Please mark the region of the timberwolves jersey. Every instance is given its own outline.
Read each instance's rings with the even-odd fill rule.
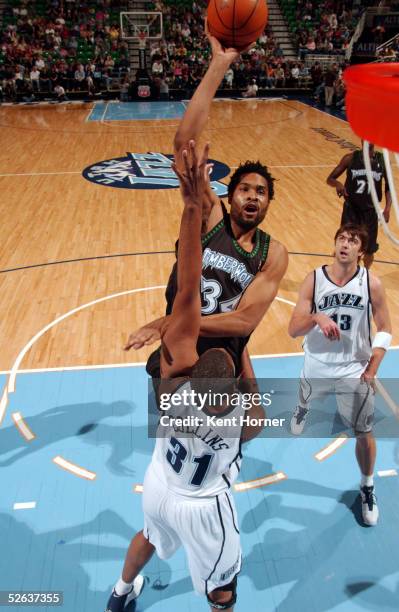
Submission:
[[[314,271],[314,289],[313,312],[325,314],[335,321],[340,331],[340,340],[331,341],[325,337],[319,326],[314,327],[305,337],[304,345],[305,353],[328,365],[367,361],[371,355],[371,342],[370,331],[371,307],[368,270],[358,266],[355,276],[347,284],[341,287],[330,280],[325,265]]]
[[[365,209],[374,209],[373,201],[369,192],[368,181],[362,151],[355,151],[353,155],[352,161],[347,171],[347,176],[345,186],[348,196],[347,200],[351,205]],[[382,199],[382,179],[386,177],[385,166],[383,156],[381,152],[376,152],[371,159],[371,166],[376,190],[379,201]]]
[[[215,496],[228,489],[238,475],[241,464],[241,425],[240,417],[245,414],[241,405],[234,408],[229,414],[224,416],[224,426],[220,426],[209,416],[193,404],[189,406],[172,406],[170,410],[161,412],[161,419],[151,463],[151,468],[170,490],[186,496],[201,497]],[[191,393],[191,384],[187,380],[173,395],[176,404],[177,396],[183,397],[183,392]],[[189,424],[183,424],[184,417],[190,419],[197,418],[197,421],[190,420]],[[180,423],[172,420],[180,418]]]
[[[203,254],[201,285],[202,316],[230,312],[236,308],[244,292],[264,265],[267,259],[270,241],[270,236],[257,227],[252,252],[248,253],[240,247],[232,232],[229,216],[223,206],[224,215],[220,223],[202,238]],[[239,366],[241,354],[249,338],[200,338],[196,347],[199,355],[211,348],[226,348],[234,359],[237,370]],[[167,303],[166,314],[170,314],[177,289],[177,263],[175,263],[168,284],[165,295]]]

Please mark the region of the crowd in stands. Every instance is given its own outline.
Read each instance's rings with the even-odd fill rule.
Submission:
[[[113,89],[116,80],[123,99],[128,99],[137,88],[137,81],[129,68],[129,49],[126,41],[121,38],[119,23],[119,12],[127,8],[122,0],[87,0],[83,3],[72,0],[11,0],[4,12],[0,54],[0,79],[4,96],[11,100],[23,96],[31,100],[40,93],[51,93],[61,100],[65,100],[69,92],[84,92],[91,97],[100,91]],[[310,53],[340,54],[334,81],[334,100],[340,100],[343,84],[339,77],[344,61],[344,53],[351,39],[364,3],[357,0],[287,0],[294,9],[299,59],[288,60],[268,26],[254,48],[239,58],[226,73],[222,87],[242,91],[245,96],[256,95],[259,88],[282,88],[312,85],[318,97],[326,79],[331,82],[331,74],[318,64],[310,68],[305,60]],[[164,39],[151,43],[148,70],[151,81],[151,93],[166,100],[171,89],[182,90],[188,94],[197,87],[208,66],[210,50],[204,31],[204,19],[207,0],[155,0],[150,10],[163,12]]]
[[[197,86],[207,68],[209,57],[209,47],[206,43],[203,24],[204,22],[205,2],[194,2],[187,6],[169,5],[157,0],[155,10],[161,10],[167,17],[163,20],[166,24],[165,36],[166,42],[154,42],[151,48],[151,75],[162,84],[175,89],[192,90]],[[241,90],[247,98],[257,94],[258,88],[274,88],[301,87],[313,82],[315,90],[320,84],[313,76],[303,60],[286,60],[282,50],[273,35],[272,29],[268,26],[258,41],[255,48],[235,62],[227,72],[223,84],[224,88]],[[333,2],[325,2],[324,5],[333,5]]]
[[[363,9],[360,3],[355,0],[325,0],[321,1],[311,0],[298,0],[296,10],[296,20],[299,25],[295,33],[300,54],[303,59],[308,54],[341,54],[345,52],[349,45]]]
[[[189,7],[184,6],[168,5],[158,0],[156,4],[156,10],[162,10],[165,16],[165,41],[152,43],[151,52],[151,70],[153,77],[160,80],[162,84],[167,84],[170,88],[192,90],[197,86],[207,68],[210,50],[205,38],[204,27],[205,2],[192,2]],[[245,90],[253,83],[262,88],[287,87],[301,86],[309,80],[309,71],[302,61],[290,61],[285,58],[283,51],[275,40],[271,28],[267,27],[254,49],[239,58],[226,73],[223,85],[227,88]]]
[[[119,14],[122,9],[119,0],[89,0],[85,3],[71,0],[12,0],[3,12],[3,25],[0,43],[0,79],[3,83],[3,94],[12,100],[19,94],[33,98],[37,92],[53,92],[56,88],[66,91],[76,91],[85,90],[91,95],[101,88],[109,88],[115,76],[126,73],[129,66],[128,47],[126,42],[121,40],[119,28]]]

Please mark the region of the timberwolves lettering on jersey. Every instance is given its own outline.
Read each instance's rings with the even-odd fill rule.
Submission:
[[[202,238],[203,252],[201,287],[202,311],[203,315],[227,312],[235,309],[243,293],[253,280],[266,261],[271,237],[257,227],[253,250],[249,253],[242,249],[232,234],[229,216],[226,212],[221,222]],[[170,314],[177,289],[177,264],[175,264],[170,277],[166,291],[167,309],[167,314]]]
[[[224,216],[220,223],[202,238],[203,252],[203,258],[201,282],[201,291],[202,315],[209,315],[229,312],[236,308],[244,292],[262,268],[267,259],[271,237],[257,227],[252,253],[246,252],[235,239],[231,229],[230,218],[223,206]],[[235,363],[237,374],[240,370],[241,354],[250,338],[206,338],[200,337],[197,344],[197,350],[199,355],[211,348],[227,348]],[[166,315],[171,313],[177,289],[177,263],[175,263],[168,284],[165,295],[167,303]]]
[[[201,284],[202,306],[202,315],[226,312],[235,309],[243,293],[263,266],[267,258],[270,241],[270,236],[258,228],[256,230],[253,250],[249,253],[242,249],[232,233],[229,214],[225,214],[221,222],[204,237],[202,241],[204,250],[203,255],[203,268]]]
[[[325,337],[319,326],[315,327],[306,335],[304,345],[305,353],[322,362],[330,364],[338,364],[369,360],[371,353],[370,322],[371,318],[371,308],[368,271],[364,268],[358,267],[355,276],[342,288],[329,279],[326,265],[314,271],[314,295],[313,312],[319,312],[325,314],[335,321],[340,331],[340,341],[331,341]]]
[[[348,196],[347,201],[355,206],[374,210],[374,207],[370,192],[362,151],[356,151],[353,155],[352,161],[347,171],[347,176],[345,186]],[[371,160],[371,167],[378,198],[381,202],[382,196],[382,180],[386,175],[383,155],[379,152],[375,152]]]

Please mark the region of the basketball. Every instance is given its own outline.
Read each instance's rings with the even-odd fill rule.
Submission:
[[[268,11],[266,0],[210,0],[208,5],[207,16],[209,33],[220,41],[226,48],[231,47],[242,49],[246,47],[258,39],[264,30],[267,23]]]

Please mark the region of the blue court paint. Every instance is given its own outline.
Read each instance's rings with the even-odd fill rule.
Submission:
[[[86,120],[87,121],[100,121],[103,117],[107,102],[98,102],[94,103],[94,106]]]
[[[181,102],[139,101],[141,102],[129,102],[125,103],[119,102],[96,102],[93,110],[89,116],[87,121],[125,121],[173,119],[178,119],[183,116],[185,109],[185,105]]]
[[[10,404],[0,435],[0,536],[3,554],[0,559],[0,590],[63,590],[65,594],[64,612],[97,612],[104,609],[111,586],[120,573],[126,549],[134,532],[142,527],[141,495],[133,493],[134,484],[141,483],[154,443],[147,438],[147,384],[144,369],[140,367],[39,373],[18,375],[16,392],[10,396]],[[397,528],[399,516],[399,481],[397,477],[375,479],[382,518],[376,529],[367,529],[360,524],[357,494],[359,477],[354,455],[354,441],[350,440],[335,454],[320,464],[313,455],[326,444],[327,440],[301,437],[280,439],[258,438],[245,447],[241,482],[283,470],[289,478],[275,485],[235,494],[240,523],[244,562],[239,580],[237,610],[305,612],[380,610],[397,610],[399,578],[399,550],[397,544]],[[154,557],[145,571],[148,580],[137,609],[164,612],[210,610],[205,600],[193,594],[184,553],[181,549],[171,560],[161,561]],[[302,357],[254,360],[256,375],[264,377],[295,377],[300,373]],[[399,467],[399,446],[396,440],[385,439],[378,442],[377,470]],[[57,454],[98,474],[93,482],[81,479],[61,469],[51,461]],[[37,438],[29,444],[20,436],[11,419],[11,412],[20,410]],[[380,376],[393,377],[397,370],[399,352],[390,351],[383,362]],[[38,502],[36,509],[14,512],[13,503],[29,500]],[[389,412],[379,397],[379,410]]]

